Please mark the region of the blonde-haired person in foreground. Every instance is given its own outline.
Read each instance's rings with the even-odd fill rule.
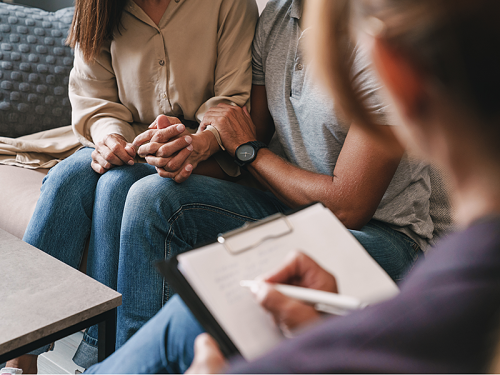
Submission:
[[[444,240],[415,268],[401,286],[401,293],[395,298],[344,317],[331,318],[287,341],[266,355],[249,363],[234,361],[228,365],[211,338],[204,334],[197,340],[195,357],[189,372],[215,373],[225,371],[232,373],[330,373],[337,372],[428,373],[480,373],[488,370],[497,342],[498,313],[500,309],[500,152],[498,147],[500,112],[499,101],[500,67],[500,3],[495,0],[434,0],[430,1],[370,0],[352,2],[360,7],[354,12],[346,1],[315,1],[316,62],[346,113],[359,123],[370,126],[371,116],[363,111],[363,103],[358,103],[348,80],[351,54],[348,30],[361,34],[375,67],[403,123],[398,132],[401,141],[444,168],[451,177],[455,215],[461,229]],[[161,328],[149,323],[125,347],[106,360],[98,370],[108,370],[126,354],[156,343],[159,354],[172,342],[159,339],[153,344],[150,334]],[[302,286],[313,287],[303,275],[313,274],[316,283],[325,280],[331,284],[332,276],[306,257],[298,255],[286,267],[297,271],[288,273],[294,281],[303,280]],[[283,318],[292,304],[296,307],[301,302],[291,301],[268,286],[259,295],[259,301],[284,325],[289,324]],[[272,281],[286,282],[292,280],[280,280],[275,276]],[[153,360],[147,355],[141,361]]]
[[[401,292],[396,298],[345,317],[332,318],[251,363],[233,363],[228,372],[272,373],[277,372],[322,373],[345,372],[418,373],[477,373],[487,371],[496,346],[500,295],[500,150],[498,146],[500,131],[500,86],[500,3],[495,0],[434,0],[430,1],[372,0],[351,2],[359,8],[346,14],[346,1],[324,1],[316,3],[317,42],[316,55],[320,69],[336,96],[352,97],[348,82],[344,82],[348,49],[345,32],[351,27],[362,34],[377,70],[403,122],[399,133],[400,139],[448,171],[452,179],[455,216],[462,229],[441,242],[412,272],[401,286]],[[216,346],[208,337],[198,340],[192,372],[220,372],[224,363]],[[359,121],[369,121],[369,117],[353,111],[363,106],[347,98],[343,108]],[[270,306],[282,296],[271,289],[262,300],[264,305]],[[344,28],[332,29],[343,20],[347,21]],[[317,278],[325,277],[325,272],[317,269]]]
[[[350,2],[324,0],[316,3],[315,15],[317,42],[315,49],[320,70],[346,112],[359,122],[369,125],[369,117],[355,98],[346,77],[349,48],[346,32],[351,28],[362,36],[373,60],[373,64],[388,92],[403,123],[398,134],[401,140],[448,171],[451,178],[456,219],[461,229],[444,240],[415,268],[401,286],[401,292],[396,298],[345,317],[330,319],[251,363],[233,363],[228,372],[272,373],[276,372],[323,373],[371,372],[392,373],[477,373],[487,371],[498,340],[497,331],[500,306],[500,150],[498,143],[500,132],[500,95],[498,89],[500,82],[500,3],[495,0],[434,0],[430,1],[372,0]],[[199,340],[191,372],[219,372],[225,364],[214,342],[206,337]],[[271,306],[282,297],[270,288],[261,300],[264,306]],[[326,277],[326,272],[310,266],[310,270],[316,273],[318,279]]]

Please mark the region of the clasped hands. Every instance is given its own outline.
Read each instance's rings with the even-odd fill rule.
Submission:
[[[271,274],[264,278],[258,289],[252,291],[256,299],[262,307],[269,311],[277,324],[286,336],[290,336],[294,331],[318,320],[321,315],[313,306],[286,296],[274,289],[271,283],[281,283],[336,293],[338,292],[337,284],[334,276],[319,266],[316,262],[306,255],[300,252],[295,252],[290,254],[284,265]],[[212,337],[206,333],[198,336],[195,342],[195,354],[193,362],[186,373],[221,373],[227,365],[226,361]]]
[[[226,150],[233,156],[236,149],[239,145],[256,139],[255,132],[255,127],[246,108],[225,104],[221,104],[208,110],[204,117],[196,134],[190,134],[178,118],[161,115],[150,125],[149,129],[136,137],[132,143],[128,143],[123,136],[116,134],[109,134],[103,140],[96,143],[92,156],[91,166],[97,173],[102,174],[114,166],[133,165],[136,154],[145,158],[147,163],[154,166],[160,176],[173,179],[179,183],[185,181],[200,162],[207,159],[219,149],[216,139],[210,132],[203,132],[209,124],[214,126],[218,131]]]

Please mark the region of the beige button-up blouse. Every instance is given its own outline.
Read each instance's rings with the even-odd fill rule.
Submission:
[[[199,122],[209,108],[223,102],[231,102],[241,106],[248,102],[251,86],[251,46],[258,14],[255,0],[172,0],[157,26],[134,1],[128,0],[122,18],[122,27],[113,40],[104,46],[98,58],[92,63],[85,62],[80,51],[76,47],[74,66],[70,76],[69,93],[72,106],[72,120],[74,132],[82,144],[93,147],[93,143],[103,139],[107,134],[116,133],[122,135],[130,142],[161,114],[165,114]]]

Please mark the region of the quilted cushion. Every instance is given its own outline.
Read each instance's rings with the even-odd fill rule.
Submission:
[[[65,8],[53,13],[34,8],[0,3],[0,136],[16,137],[71,124],[71,109],[68,97],[68,84],[69,74],[73,64],[73,50],[64,44],[71,24],[74,8]]]

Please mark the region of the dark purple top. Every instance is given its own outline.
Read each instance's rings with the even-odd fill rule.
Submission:
[[[241,362],[235,362],[228,372],[269,373],[344,373],[356,372],[437,373],[441,372],[462,373],[477,373],[486,371],[494,348],[500,337],[497,330],[500,320],[500,218],[492,218],[477,222],[464,231],[450,235],[435,248],[430,250],[428,256],[418,264],[401,286],[401,292],[396,298],[344,317],[334,317],[296,338],[287,341],[265,356],[248,364]]]

